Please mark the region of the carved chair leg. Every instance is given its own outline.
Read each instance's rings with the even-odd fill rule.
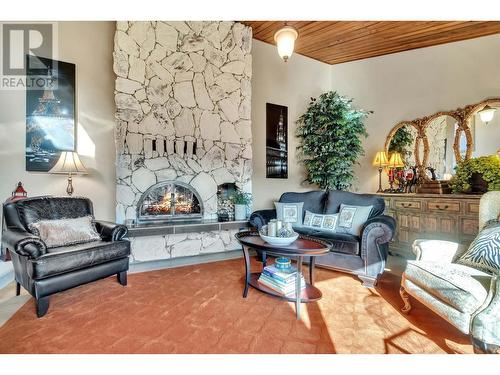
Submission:
[[[410,296],[404,288],[404,287],[401,286],[400,289],[400,295],[404,303],[404,305],[402,309],[401,310],[403,313],[408,314],[410,311],[412,307],[410,301]]]
[[[128,272],[124,271],[117,274],[117,279],[119,283],[123,286],[126,286],[127,284],[127,273]]]
[[[45,296],[47,297],[43,297],[36,300],[36,307],[38,319],[44,316],[47,312],[49,307],[49,296]]]

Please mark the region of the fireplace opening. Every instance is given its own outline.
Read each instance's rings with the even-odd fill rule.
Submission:
[[[167,222],[182,220],[201,220],[203,216],[203,206],[202,201],[198,193],[190,185],[176,181],[163,181],[152,186],[144,193],[138,203],[137,212],[137,223],[155,221]]]

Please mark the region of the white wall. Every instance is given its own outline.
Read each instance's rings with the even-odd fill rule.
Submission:
[[[309,190],[313,187],[301,185],[304,178],[304,171],[297,161],[296,154],[297,140],[294,136],[296,127],[295,121],[307,108],[311,97],[317,97],[322,93],[329,90],[331,85],[331,66],[300,55],[294,54],[286,64],[281,60],[274,46],[254,39],[252,51],[253,64],[252,91],[253,172],[252,181],[254,202],[253,209],[273,208],[273,201],[278,199],[283,192]],[[288,146],[289,158],[289,179],[266,179],[265,157],[266,135],[266,102],[288,107],[288,130],[289,142]]]
[[[270,207],[282,192],[306,190],[310,187],[300,185],[305,176],[296,158],[295,120],[306,110],[310,98],[332,89],[354,98],[356,106],[376,111],[366,122],[370,136],[365,142],[366,157],[361,160],[362,167],[358,169],[358,190],[366,192],[376,191],[377,172],[371,165],[374,153],[383,147],[386,135],[395,123],[482,100],[483,98],[500,95],[500,35],[491,36],[332,66],[295,54],[288,63],[282,63],[274,46],[253,40],[252,112],[253,140],[253,189],[255,209]],[[84,136],[84,131],[79,131],[80,152],[90,154],[81,158],[91,170],[91,175],[75,178],[75,194],[88,196],[93,200],[97,218],[113,220],[115,203],[115,172],[114,113],[113,93],[115,76],[112,69],[114,22],[59,22],[59,59],[77,64],[79,122],[89,137]],[[24,160],[25,125],[25,92],[0,91],[0,200],[8,197],[18,181],[23,181],[30,195],[65,194],[65,176],[26,172]],[[289,178],[285,180],[265,179],[265,102],[289,106]],[[95,155],[91,154],[94,145]]]
[[[398,122],[432,114],[441,110],[452,110],[464,105],[476,103],[488,97],[500,96],[500,34],[496,35],[420,49],[342,64],[332,66],[331,89],[355,99],[354,104],[362,108],[375,111],[366,122],[369,137],[364,143],[366,156],[360,160],[361,166],[357,168],[358,181],[355,188],[363,192],[375,192],[378,182],[377,171],[371,165],[375,152],[382,149],[388,132]],[[491,134],[500,148],[500,134],[498,130]]]
[[[113,38],[115,26],[115,22],[59,22],[58,27],[58,60],[76,63],[77,75],[77,104],[79,124],[78,135],[79,152],[83,155],[82,160],[90,171],[90,175],[74,178],[75,195],[87,196],[93,201],[96,218],[113,221],[115,214],[115,153],[114,132],[115,126],[113,93],[115,76],[112,69]],[[62,175],[53,175],[46,173],[26,172],[25,167],[25,92],[0,90],[0,201],[9,197],[17,182],[22,181],[30,196],[50,194],[57,195],[65,195],[66,177]]]

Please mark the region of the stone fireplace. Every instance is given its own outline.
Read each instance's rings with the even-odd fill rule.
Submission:
[[[168,222],[188,220],[200,220],[203,216],[203,206],[202,201],[199,195],[190,185],[174,181],[163,181],[152,186],[140,197],[137,209],[137,223],[150,222]]]
[[[114,56],[114,70],[117,76],[115,86],[117,166],[116,222],[151,225],[159,220],[180,222],[184,219],[195,219],[201,222],[216,221],[218,208],[218,186],[232,183],[244,191],[251,192],[252,157],[251,108],[251,28],[236,22],[201,21],[193,22],[142,21],[132,22],[121,21],[116,24]],[[165,235],[163,240],[148,243],[162,243],[168,256],[173,258],[169,243],[177,242]],[[227,244],[226,235],[219,234],[225,241],[220,251],[224,251]],[[184,199],[189,196],[194,202],[187,204]],[[196,244],[199,254],[205,246]],[[195,232],[204,236],[198,227]],[[176,256],[183,256],[181,252],[175,251]],[[187,239],[197,237],[192,233]],[[217,247],[211,244],[211,252]],[[134,256],[134,240],[132,252]]]

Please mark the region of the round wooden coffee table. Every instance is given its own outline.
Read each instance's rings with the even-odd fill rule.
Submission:
[[[300,319],[300,302],[306,303],[319,300],[322,296],[321,291],[314,286],[314,273],[315,257],[327,254],[331,250],[331,245],[325,241],[301,235],[298,239],[288,246],[275,246],[268,243],[263,240],[256,231],[245,231],[235,234],[236,238],[242,246],[244,255],[245,265],[245,284],[243,298],[247,297],[249,286],[267,294],[296,303],[296,313],[297,319]],[[263,259],[263,267],[265,267],[267,254],[278,256],[291,257],[297,259],[296,296],[292,297],[285,296],[257,282],[262,272],[251,272],[249,251],[251,248],[261,254]],[[301,291],[301,285],[302,265],[303,257],[310,257],[309,270],[309,283],[306,282],[306,288]]]

